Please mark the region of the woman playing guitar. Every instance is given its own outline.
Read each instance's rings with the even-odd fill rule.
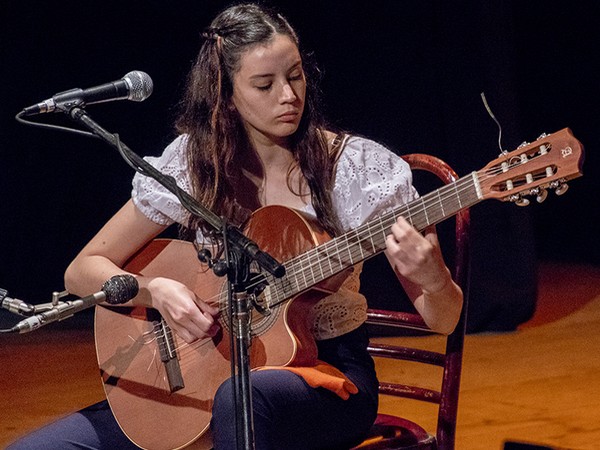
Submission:
[[[176,126],[178,135],[160,157],[147,159],[215,213],[242,228],[259,208],[280,205],[298,211],[331,237],[352,229],[393,207],[416,198],[409,167],[402,159],[376,142],[357,136],[343,136],[330,131],[318,112],[312,68],[302,54],[297,35],[283,16],[258,5],[246,4],[228,8],[219,14],[204,32],[204,41],[190,73]],[[358,266],[336,292],[309,306],[300,318],[316,342],[320,370],[310,372],[290,364],[289,370],[268,367],[251,372],[255,445],[257,449],[323,449],[346,448],[359,443],[376,416],[378,384],[373,363],[366,349],[366,300],[358,292]],[[87,295],[115,274],[127,273],[126,264],[136,252],[175,222],[185,227],[186,236],[201,246],[213,244],[207,224],[186,214],[176,197],[150,178],[136,175],[131,198],[82,250],[65,272],[66,287],[72,294]],[[400,217],[386,233],[385,252],[404,289],[428,325],[437,332],[450,333],[457,323],[463,295],[445,266],[434,229],[420,233]],[[200,296],[190,287],[172,278],[135,273],[141,292],[130,304],[156,309],[171,329],[185,345],[217,337],[223,332],[219,304]],[[88,448],[135,448],[105,402],[67,417],[17,442],[13,448],[70,448],[72,441]],[[211,410],[210,431],[215,449],[237,448],[231,382],[225,379],[215,392]],[[281,216],[267,217],[282,229],[282,236],[271,237],[285,245],[291,243]],[[343,380],[342,384],[328,383],[333,379]]]

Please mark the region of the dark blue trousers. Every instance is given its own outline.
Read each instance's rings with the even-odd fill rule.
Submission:
[[[344,400],[328,390],[311,388],[302,378],[286,370],[264,370],[251,373],[251,378],[255,447],[259,450],[277,450],[346,449],[358,443],[374,421],[377,409],[378,385],[372,360],[366,350],[367,338],[364,326],[341,337],[319,342],[319,358],[337,367],[359,388],[359,392]],[[7,448],[11,450],[32,449],[64,450],[75,449],[137,449],[121,431],[105,400],[59,420],[26,436]],[[235,410],[232,393],[232,383],[228,379],[219,389],[215,397],[211,426],[215,450],[236,449]]]

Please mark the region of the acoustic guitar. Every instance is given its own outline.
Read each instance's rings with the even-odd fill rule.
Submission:
[[[344,234],[332,239],[311,219],[298,211],[280,206],[268,206],[255,211],[244,232],[265,251],[284,263],[286,274],[281,279],[259,271],[253,276],[250,294],[257,307],[252,313],[252,342],[249,350],[251,367],[274,366],[310,366],[316,360],[316,346],[306,322],[306,308],[339,288],[353,266],[385,249],[385,238],[397,217],[404,216],[417,230],[422,230],[486,199],[525,203],[527,196],[542,197],[549,188],[564,193],[567,181],[582,174],[583,150],[581,143],[566,128],[501,155],[484,167],[407,204],[402,205]],[[214,395],[220,384],[230,376],[231,362],[230,358],[226,280],[217,276],[198,260],[194,246],[188,242],[158,239],[151,242],[133,257],[126,267],[129,271],[149,276],[169,277],[182,282],[207,302],[220,305],[222,330],[216,337],[187,344],[175,335],[156,310],[151,308],[97,306],[95,316],[95,335],[98,360],[105,392],[111,408],[124,433],[138,446],[149,449],[211,448],[209,426]]]

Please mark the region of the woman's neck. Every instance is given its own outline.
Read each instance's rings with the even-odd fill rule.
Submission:
[[[252,147],[247,149],[247,154],[242,156],[243,165],[240,169],[244,179],[250,182],[250,188],[239,185],[243,190],[238,192],[239,197],[246,197],[246,203],[251,204],[247,198],[250,191],[254,191],[257,199],[261,206],[272,204],[279,204],[300,209],[304,207],[309,201],[309,191],[301,173],[296,164],[293,153],[286,147],[276,142],[263,140],[259,142],[255,140],[250,142]]]
[[[274,171],[280,171],[287,172],[294,161],[293,155],[287,144],[288,139],[276,141],[271,139],[263,135],[258,136],[250,136],[250,140],[251,148],[247,149],[250,155],[245,155],[244,168],[258,176],[263,176],[267,173]]]

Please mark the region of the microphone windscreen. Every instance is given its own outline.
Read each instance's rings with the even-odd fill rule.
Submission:
[[[127,98],[130,100],[140,102],[145,100],[153,93],[153,82],[150,76],[145,72],[135,70],[137,71],[132,71],[126,74],[122,79],[126,81],[129,87],[129,94]]]
[[[139,286],[136,278],[131,275],[117,275],[112,277],[103,284],[102,291],[105,293],[106,297],[105,301],[110,304],[123,304],[130,300],[138,294]]]

